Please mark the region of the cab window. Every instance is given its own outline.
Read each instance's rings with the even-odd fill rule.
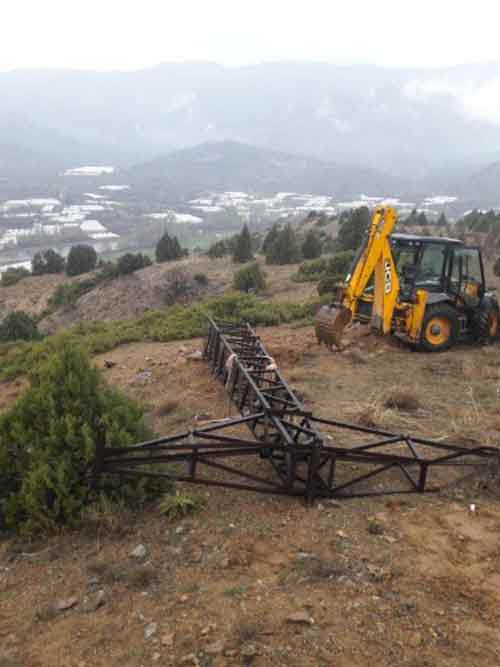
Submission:
[[[482,275],[479,251],[477,248],[460,248],[455,250],[454,255],[451,277],[452,281],[458,284],[460,279],[464,282],[474,282],[482,284]]]
[[[415,265],[419,246],[407,244],[398,244],[393,246],[393,255],[396,268],[398,275],[402,276],[404,267]]]
[[[468,306],[476,306],[481,299],[484,287],[483,282],[483,277],[479,252],[478,248],[459,248],[454,250],[452,268],[450,278],[450,286],[464,301]]]
[[[421,283],[439,284],[442,278],[444,263],[446,255],[446,245],[438,243],[429,243],[423,247],[421,258],[417,274],[416,282]]]

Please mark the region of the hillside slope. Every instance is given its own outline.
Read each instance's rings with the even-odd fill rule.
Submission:
[[[134,167],[125,174],[125,179],[131,182],[139,189],[150,188],[180,199],[185,199],[197,193],[209,190],[272,193],[280,191],[325,193],[345,197],[365,192],[389,193],[396,191],[402,183],[379,170],[341,166],[332,161],[327,162],[313,158],[258,147],[231,141],[205,143],[195,147],[174,152]]]

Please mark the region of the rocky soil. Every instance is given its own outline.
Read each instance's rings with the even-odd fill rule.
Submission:
[[[88,513],[82,530],[35,543],[5,538],[0,544],[0,666],[5,667],[137,667],[149,665],[253,666],[424,667],[491,667],[500,664],[500,641],[497,630],[500,615],[500,502],[495,471],[488,477],[474,478],[439,495],[381,497],[340,502],[328,500],[307,508],[300,500],[179,485],[182,492],[197,493],[205,503],[200,513],[170,522],[155,505],[142,512]],[[441,355],[417,354],[397,345],[361,337],[342,354],[332,354],[314,344],[311,327],[262,329],[263,340],[291,383],[317,413],[455,441],[499,445],[498,390],[500,379],[500,348],[463,347]],[[214,382],[205,364],[194,355],[201,342],[127,345],[95,359],[110,381],[144,404],[150,422],[159,434],[175,433],[197,423],[234,414],[222,387]],[[19,383],[0,386],[3,408],[12,402],[23,386]],[[267,472],[266,461],[254,460],[251,470]],[[393,400],[404,391],[415,399],[398,404]]]

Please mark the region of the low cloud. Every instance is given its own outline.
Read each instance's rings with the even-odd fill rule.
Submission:
[[[443,78],[437,79],[413,80],[405,84],[402,89],[402,93],[405,97],[420,103],[430,103],[438,97],[447,98],[455,102],[458,108],[467,118],[500,125],[500,78],[496,77],[485,81],[465,82],[457,83]]]

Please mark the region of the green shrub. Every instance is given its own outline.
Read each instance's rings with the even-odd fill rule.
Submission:
[[[209,280],[206,274],[202,273],[196,273],[194,276],[194,281],[199,284],[199,285],[204,286],[208,285],[209,281]]]
[[[33,275],[55,274],[64,272],[65,266],[65,260],[62,256],[52,249],[49,249],[43,252],[37,252],[34,256],[32,262],[32,271]]]
[[[187,251],[182,248],[176,236],[171,237],[166,231],[158,242],[155,249],[156,259],[158,263],[179,259],[187,255]]]
[[[75,307],[76,303],[80,297],[96,288],[101,281],[98,275],[95,277],[72,283],[59,284],[50,299],[48,303],[51,308],[63,307],[69,309]]]
[[[233,252],[233,262],[238,263],[245,263],[253,259],[252,241],[249,230],[246,224],[243,227],[242,232],[237,236]]]
[[[343,280],[346,276],[350,268],[354,258],[355,253],[349,250],[336,253],[334,256],[329,259],[326,271],[329,274],[339,276]]]
[[[105,384],[98,370],[91,366],[87,356],[67,338],[57,352],[49,354],[44,363],[36,367],[31,376],[31,385],[9,411],[0,416],[0,515],[6,525],[27,533],[50,531],[62,524],[74,525],[78,523],[91,492],[91,472],[98,440],[112,447],[123,447],[145,439],[150,435],[144,423],[140,408],[133,402]],[[92,492],[114,499],[134,499],[134,503],[139,502],[151,490],[145,482],[125,483],[101,478]]]
[[[96,266],[98,257],[96,251],[92,246],[82,244],[71,247],[66,263],[66,272],[68,276],[77,276],[94,270]]]
[[[361,245],[369,227],[370,221],[370,211],[365,205],[351,211],[342,213],[339,220],[339,226],[337,240],[339,246],[341,250],[349,250],[356,251]]]
[[[152,264],[151,260],[148,256],[141,253],[126,253],[119,257],[117,263],[117,273],[120,275],[126,275],[151,265]]]
[[[118,263],[108,262],[104,262],[100,264],[100,271],[96,272],[93,276],[71,283],[66,283],[58,285],[48,303],[50,311],[61,307],[69,309],[74,307],[79,299],[85,294],[93,290],[103,283],[108,282],[118,277],[121,272],[128,273],[129,264],[127,259],[125,263],[126,267],[124,271],[124,265],[120,267],[119,262],[125,255],[120,257]],[[131,255],[136,266],[140,263],[142,268],[151,264],[149,258],[140,254],[136,255]],[[139,255],[142,259],[136,259]]]
[[[1,287],[7,287],[15,285],[23,279],[27,277],[31,276],[31,272],[23,267],[16,268],[12,266],[2,273],[0,283]]]
[[[177,493],[165,496],[159,507],[160,513],[164,515],[169,519],[173,521],[184,517],[190,514],[199,512],[205,506],[205,499],[198,495],[194,494],[181,493],[177,492]]]
[[[306,262],[303,262],[299,267],[297,272],[291,278],[296,282],[300,282],[317,281],[327,269],[328,263],[327,259],[323,258],[320,258]]]
[[[343,282],[351,266],[354,256],[354,251],[342,251],[331,257],[328,262],[326,270],[318,284],[318,292],[320,296],[326,294],[331,293],[336,291],[338,285]]]
[[[276,238],[273,242],[269,242],[266,253],[266,261],[268,264],[281,265],[291,264],[300,261],[301,257],[301,251],[296,238],[295,232],[291,225],[287,224],[282,230],[277,232]],[[273,231],[268,233],[268,237]]]
[[[247,321],[256,326],[266,326],[299,321],[310,321],[314,315],[318,302],[314,301],[297,304],[271,302],[253,295],[230,292],[222,296],[214,297],[190,306],[173,305],[162,311],[149,311],[139,318],[133,320],[82,322],[66,332],[47,337],[41,341],[21,343],[14,345],[0,345],[0,380],[7,380],[26,373],[66,344],[84,347],[89,354],[101,354],[123,344],[142,341],[165,342],[190,339],[202,336],[206,333],[206,314],[221,319],[235,321]]]
[[[318,234],[314,231],[310,230],[307,234],[305,239],[301,247],[303,257],[306,259],[312,260],[320,257],[322,253],[322,243],[320,238]]]
[[[231,245],[228,240],[223,239],[215,242],[208,248],[207,255],[212,259],[217,259],[225,256],[231,253]]]
[[[27,341],[36,340],[41,337],[34,319],[26,313],[22,311],[14,311],[7,316],[0,324],[0,342],[4,343],[12,341]]]
[[[244,292],[249,292],[250,290],[263,291],[266,286],[266,282],[265,275],[257,261],[241,269],[235,273],[233,280],[233,287],[238,290]]]
[[[326,294],[332,294],[336,292],[339,285],[342,281],[338,276],[330,275],[324,275],[320,280],[317,287],[318,295],[322,296]]]
[[[271,228],[266,235],[262,244],[261,252],[265,255],[269,252],[271,248],[276,241],[279,235],[280,231],[280,225],[276,222]]]

